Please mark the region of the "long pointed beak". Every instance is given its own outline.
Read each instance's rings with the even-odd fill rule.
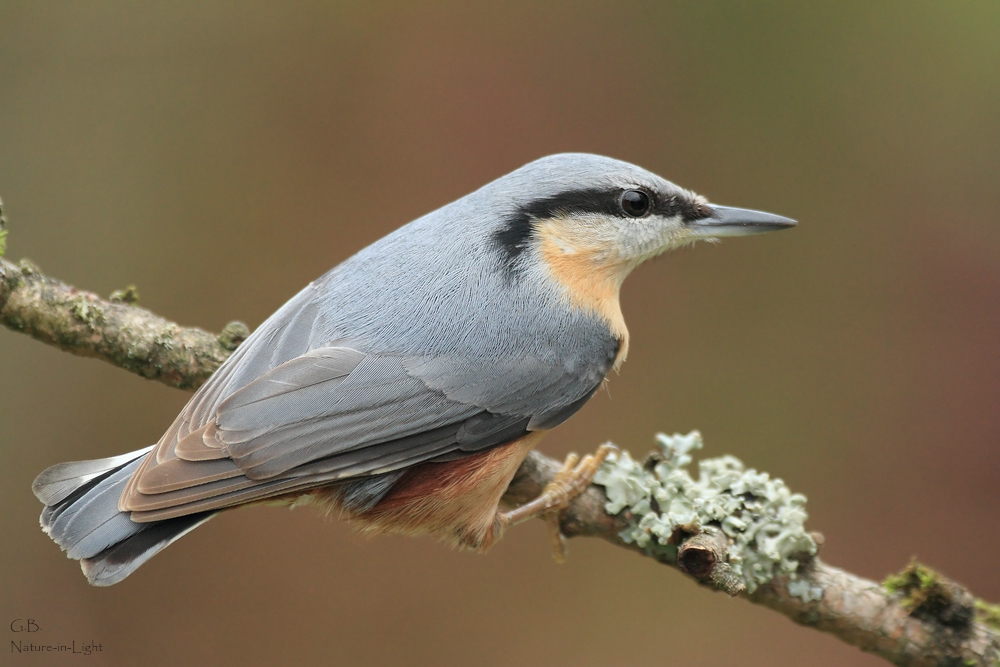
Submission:
[[[715,205],[711,205],[712,214],[708,217],[691,221],[687,223],[688,228],[697,236],[714,237],[739,236],[757,234],[789,228],[798,224],[795,220],[774,214],[752,210]]]

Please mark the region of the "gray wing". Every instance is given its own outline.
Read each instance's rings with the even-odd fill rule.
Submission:
[[[240,504],[342,480],[397,473],[417,463],[455,458],[511,441],[530,430],[549,429],[579,409],[598,387],[608,367],[568,369],[551,361],[525,356],[488,365],[440,356],[408,357],[363,352],[356,343],[339,342],[314,349],[317,323],[308,288],[258,330],[196,395],[130,479],[119,506],[137,521],[152,521]]]
[[[550,429],[580,408],[602,382],[603,372],[571,374],[536,359],[516,359],[495,369],[431,358],[421,359],[369,354],[348,347],[336,346],[312,350],[269,371],[219,403],[210,448],[224,453],[246,477],[256,480],[334,473],[340,478],[384,473],[455,452],[470,453],[512,440],[530,430]],[[438,379],[448,376],[448,385],[439,388],[424,378]]]
[[[461,448],[473,451],[493,443],[482,440],[492,432],[481,424],[525,421],[521,416],[490,415],[482,407],[454,401],[407,373],[400,358],[364,354],[349,348],[322,348],[282,365],[230,396],[220,405],[217,415],[218,439],[228,455],[250,479],[268,479],[278,476],[338,472],[343,477],[383,473]]]

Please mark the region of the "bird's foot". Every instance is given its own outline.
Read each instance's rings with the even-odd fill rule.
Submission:
[[[565,562],[566,552],[565,539],[560,530],[560,515],[573,499],[582,494],[590,485],[599,467],[609,454],[618,450],[614,445],[604,444],[593,454],[588,454],[581,459],[574,453],[568,454],[563,467],[547,485],[536,499],[502,515],[504,526],[517,524],[543,515],[549,526],[552,539],[553,556],[558,563]]]

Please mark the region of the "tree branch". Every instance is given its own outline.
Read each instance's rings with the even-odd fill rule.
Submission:
[[[0,257],[0,322],[12,330],[23,332],[40,341],[80,356],[95,357],[150,379],[154,379],[176,388],[194,390],[210,376],[249,333],[246,325],[231,321],[218,336],[193,327],[182,327],[134,305],[137,295],[133,287],[117,293],[109,301],[43,275],[35,265],[25,259],[16,265]]]
[[[823,538],[803,531],[805,497],[790,493],[781,481],[747,469],[733,457],[703,460],[697,481],[686,472],[688,450],[700,446],[700,435],[660,437],[661,449],[638,464],[625,453],[605,463],[590,489],[573,501],[559,519],[565,537],[596,536],[615,545],[638,552],[677,569],[706,586],[769,607],[798,623],[826,632],[897,665],[916,667],[939,665],[1000,666],[1000,608],[983,603],[959,585],[915,563],[882,585],[825,564],[815,555]],[[0,323],[76,355],[95,357],[177,388],[194,390],[212,374],[249,332],[240,322],[230,323],[218,337],[196,328],[182,327],[134,305],[134,287],[106,300],[45,276],[30,262],[11,263],[0,258]],[[533,451],[521,466],[506,493],[505,502],[519,505],[536,497],[562,466],[559,462]]]

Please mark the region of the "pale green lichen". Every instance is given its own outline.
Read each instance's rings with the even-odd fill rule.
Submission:
[[[93,303],[84,295],[80,295],[71,300],[70,306],[70,310],[72,314],[77,320],[86,324],[93,328],[103,319],[103,313],[99,307]]]
[[[695,480],[685,468],[693,461],[690,452],[702,447],[701,435],[696,431],[686,435],[657,435],[659,449],[645,464],[634,461],[627,452],[610,456],[595,476],[594,482],[604,487],[607,497],[606,510],[613,515],[627,509],[633,517],[620,535],[626,542],[635,544],[654,557],[671,562],[676,561],[676,534],[690,534],[710,525],[719,527],[732,541],[728,551],[728,562],[750,593],[779,574],[791,577],[789,591],[806,602],[819,599],[823,591],[803,579],[795,579],[801,557],[816,554],[816,543],[804,529],[806,496],[792,493],[782,480],[747,468],[736,457],[726,456],[699,461],[699,477]]]

